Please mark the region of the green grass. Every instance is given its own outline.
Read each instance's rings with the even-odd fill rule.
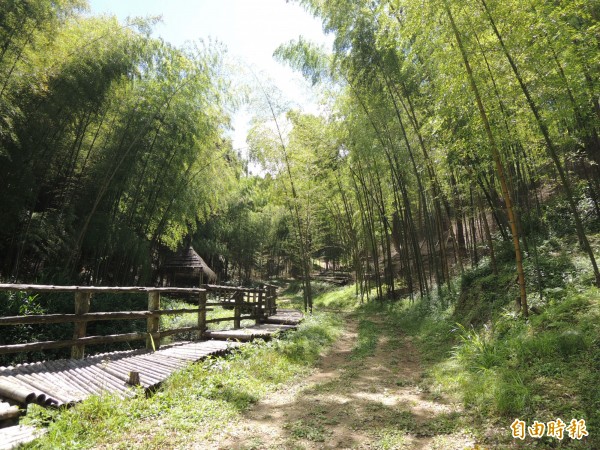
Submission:
[[[225,357],[209,359],[201,363],[191,365],[170,377],[158,391],[147,397],[141,393],[133,399],[123,400],[110,396],[92,397],[68,410],[53,411],[32,406],[25,422],[35,425],[48,425],[49,434],[26,447],[31,448],[49,449],[66,448],[70,449],[89,448],[101,445],[113,448],[171,448],[192,445],[195,439],[210,439],[218,435],[227,425],[240,418],[242,412],[269,392],[310,371],[324,349],[332,343],[340,331],[341,323],[332,314],[318,313],[306,319],[297,331],[270,342],[256,341]]]
[[[284,428],[288,429],[292,438],[297,439],[304,439],[315,442],[325,442],[329,434],[323,425],[313,420],[303,421],[305,420],[298,420],[293,423],[284,425]]]
[[[327,311],[348,312],[355,310],[360,304],[360,299],[356,294],[356,289],[354,285],[342,287],[328,283],[316,281],[311,283],[313,295],[313,305],[315,310]],[[282,308],[293,307],[303,309],[302,285],[298,282],[293,282],[288,285],[283,293],[287,301],[286,303],[280,303]]]
[[[589,262],[573,243],[566,244],[549,240],[539,246],[541,280],[537,280],[531,256],[526,262],[530,305],[536,307],[527,321],[515,314],[514,301],[518,294],[510,248],[500,248],[498,252],[499,274],[494,276],[486,261],[455,280],[453,292],[444,288],[440,297],[436,295],[410,304],[407,299],[392,303],[369,302],[355,310],[359,323],[359,343],[352,353],[358,357],[366,356],[377,341],[377,333],[384,332],[389,339],[393,339],[393,332],[401,331],[409,335],[420,351],[425,370],[425,377],[418,385],[424,394],[462,403],[469,428],[483,446],[506,448],[514,444],[508,427],[516,417],[530,424],[535,420],[546,422],[560,417],[567,424],[573,419],[585,419],[589,436],[586,441],[573,440],[566,436],[559,448],[600,448],[600,290],[591,285],[592,278]],[[358,305],[350,287],[326,294],[321,301],[333,303],[341,310],[352,310]],[[391,429],[382,433],[374,444],[376,448],[402,448],[403,434]],[[546,437],[535,442],[535,448],[556,448],[558,440]],[[453,418],[441,427],[452,431],[457,423]],[[374,327],[376,314],[385,318],[384,323]],[[523,444],[525,449],[534,444],[534,439],[528,437]],[[590,236],[595,243],[599,236]]]
[[[365,318],[360,318],[358,326],[358,336],[357,345],[353,348],[351,358],[354,359],[363,359],[374,354],[379,339],[380,331],[377,324]]]
[[[574,250],[567,259],[562,252],[556,259],[543,265],[548,270],[544,283],[547,287],[543,296],[531,295],[537,308],[527,321],[517,316],[514,311],[515,286],[509,282],[513,268],[508,260],[501,268],[499,275],[495,276],[484,266],[463,274],[460,288],[454,297],[420,301],[411,306],[404,302],[386,306],[386,312],[398,328],[413,336],[427,364],[426,378],[421,386],[429,393],[448,397],[461,402],[480,442],[493,448],[504,448],[514,443],[508,427],[515,417],[531,423],[535,420],[548,422],[559,417],[568,424],[573,419],[585,419],[590,435],[585,443],[567,438],[561,444],[561,448],[597,448],[600,444],[598,433],[600,429],[600,338],[600,290],[590,285],[589,272]],[[536,439],[536,448],[555,448],[557,441],[550,438]],[[534,438],[527,438],[524,444],[531,445]],[[490,433],[485,430],[495,430],[498,434]]]

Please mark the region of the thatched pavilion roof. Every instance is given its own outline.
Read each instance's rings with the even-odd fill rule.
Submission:
[[[202,271],[208,279],[216,279],[216,275],[204,260],[196,252],[191,245],[171,255],[167,258],[161,268],[161,272],[174,272],[181,273],[198,272]]]

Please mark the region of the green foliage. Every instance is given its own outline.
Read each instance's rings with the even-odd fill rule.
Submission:
[[[123,25],[113,17],[88,17],[79,13],[82,2],[10,2],[2,27],[3,51],[0,57],[1,95],[0,116],[7,126],[0,135],[0,175],[3,179],[0,226],[0,273],[3,278],[123,284],[151,281],[154,254],[164,245],[173,248],[202,221],[221,206],[217,191],[227,192],[238,164],[223,133],[228,121],[229,97],[221,69],[223,48],[212,44],[192,44],[179,50],[148,36],[156,19],[135,19]]]
[[[456,304],[455,317],[465,323],[478,324],[486,323],[493,315],[509,305],[518,294],[514,270],[511,265],[504,265],[498,275],[492,274],[488,261],[477,268],[467,271],[462,275],[460,291]]]
[[[323,47],[319,48],[306,41],[301,35],[297,41],[293,40],[285,44],[280,45],[274,52],[274,57],[281,62],[285,62],[289,64],[294,68],[301,71],[302,75],[307,78],[311,79],[313,85],[314,85],[326,78],[329,67],[329,60]]]
[[[363,319],[359,321],[358,330],[358,336],[357,345],[353,348],[351,358],[358,359],[362,359],[373,354],[377,346],[379,332],[377,324],[371,321]]]
[[[454,357],[458,360],[465,366],[470,366],[472,370],[478,371],[485,371],[497,366],[504,362],[506,355],[501,354],[500,350],[492,339],[489,331],[485,329],[479,333],[472,329],[467,329],[461,324],[457,324],[459,335],[459,345],[455,349]]]
[[[422,352],[431,352],[428,359],[431,364],[426,383],[432,392],[442,392],[462,401],[469,416],[477,423],[480,430],[500,421],[504,424],[516,417],[526,420],[553,420],[557,417],[585,419],[589,429],[593,429],[600,419],[594,405],[598,405],[597,390],[593,383],[597,383],[597,371],[594,367],[598,358],[597,340],[600,294],[597,288],[580,286],[580,278],[565,284],[565,288],[537,306],[542,309],[525,323],[507,308],[494,309],[483,324],[479,321],[469,325],[470,308],[479,311],[477,305],[472,304],[459,315],[436,312],[424,314],[418,304],[408,307],[395,307],[391,310],[402,329],[415,336]],[[489,275],[484,271],[469,274],[466,289],[476,289]],[[487,442],[502,446],[509,443],[508,438],[501,438]],[[464,319],[461,323],[452,324],[451,320],[457,317]],[[436,344],[443,348],[431,353]],[[483,434],[479,436],[485,444],[487,438]],[[560,265],[568,269],[572,263]],[[594,438],[586,444],[593,445]]]
[[[316,298],[315,303],[316,308],[328,310],[329,309],[335,309],[345,311],[351,310],[358,306],[360,299],[356,292],[356,287],[351,285],[343,288],[335,287],[330,284],[324,284],[323,294]],[[319,290],[319,283],[314,284],[316,290]]]

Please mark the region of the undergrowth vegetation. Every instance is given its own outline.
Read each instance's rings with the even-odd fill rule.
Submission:
[[[546,240],[539,248],[541,273],[538,281],[532,272],[531,317],[526,321],[514,311],[514,298],[518,293],[514,278],[514,268],[509,258],[500,259],[498,274],[493,274],[488,261],[466,272],[457,280],[453,290],[444,289],[440,295],[412,303],[399,302],[382,306],[372,302],[358,310],[367,315],[384,309],[388,321],[399,330],[413,336],[426,363],[426,375],[421,387],[434,398],[445,397],[462,403],[465,413],[476,426],[472,431],[483,444],[498,448],[517,444],[511,435],[510,425],[516,417],[530,425],[536,420],[545,423],[560,418],[568,425],[572,419],[584,419],[590,436],[580,441],[571,439],[566,432],[562,442],[552,436],[535,439],[528,436],[522,444],[526,448],[599,448],[597,432],[600,428],[600,371],[600,290],[592,285],[591,272],[575,249],[558,248]]]

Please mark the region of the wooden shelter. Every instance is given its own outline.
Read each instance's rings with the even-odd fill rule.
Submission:
[[[187,245],[179,251],[168,256],[160,269],[161,285],[166,281],[167,286],[176,287],[197,287],[203,284],[216,282],[217,278],[216,274],[198,254],[191,245]]]

